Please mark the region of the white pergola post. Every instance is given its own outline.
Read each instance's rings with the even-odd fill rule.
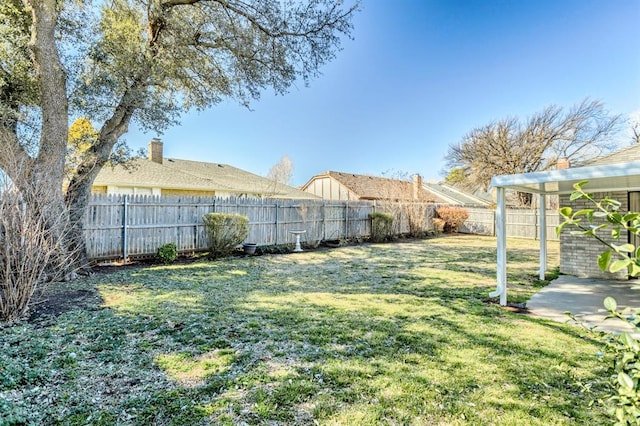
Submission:
[[[546,197],[544,193],[540,193],[539,198],[539,226],[540,248],[540,263],[539,276],[540,280],[545,280],[545,272],[547,268],[547,237],[546,214]],[[541,190],[543,189],[541,184]]]
[[[507,302],[507,290],[506,267],[506,222],[505,217],[506,213],[505,204],[505,187],[497,187],[496,231],[497,239],[497,268],[496,277],[497,281],[496,286],[496,290],[490,294],[490,297],[500,296],[500,305],[506,306]]]

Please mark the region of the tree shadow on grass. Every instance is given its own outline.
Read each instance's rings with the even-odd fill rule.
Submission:
[[[492,257],[478,249],[460,248],[460,252],[444,254],[422,246],[414,257],[388,249],[367,251],[358,248],[317,258],[294,257],[241,259],[137,270],[96,280],[106,308],[94,314],[64,315],[55,326],[68,347],[81,346],[83,359],[99,361],[69,365],[66,389],[77,394],[76,406],[84,407],[84,419],[99,410],[109,419],[120,419],[121,413],[136,413],[131,423],[213,424],[309,424],[315,421],[340,424],[427,423],[513,424],[556,423],[575,421],[602,423],[601,412],[590,413],[572,380],[591,380],[595,373],[587,354],[592,346],[560,325],[553,326],[512,314],[481,302],[493,285]],[[233,363],[221,372],[203,368],[196,387],[174,382],[157,357],[186,360],[187,367],[212,359],[210,355],[224,349],[235,353]],[[106,365],[119,365],[131,378],[115,375],[104,383],[118,384],[121,397],[97,404],[82,396],[83,377],[100,377]],[[454,270],[472,259],[476,264],[473,270]]]

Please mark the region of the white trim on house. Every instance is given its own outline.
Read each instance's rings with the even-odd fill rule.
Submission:
[[[578,182],[589,181],[586,189],[591,192],[630,191],[640,191],[640,161],[633,162],[572,168],[560,170],[509,175],[502,175],[494,176],[491,180],[491,186],[497,189],[498,194],[496,219],[497,241],[497,257],[496,290],[490,294],[492,298],[500,295],[500,304],[504,306],[507,302],[506,253],[506,239],[501,231],[505,226],[505,198],[504,194],[506,189],[540,195],[540,205],[544,206],[544,196],[551,194],[566,194],[574,191],[573,185]],[[545,226],[540,226],[540,279],[544,279],[545,275],[547,250]],[[541,224],[546,222],[545,209],[541,208],[540,212]]]
[[[161,196],[161,188],[155,187],[149,187],[127,186],[121,186],[107,185],[107,194],[112,194],[135,195],[144,195]]]

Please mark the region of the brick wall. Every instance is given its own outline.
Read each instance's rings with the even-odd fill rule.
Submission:
[[[613,279],[627,278],[626,271],[613,274],[601,271],[597,264],[598,255],[607,248],[592,237],[577,235],[570,235],[571,231],[578,230],[574,227],[566,226],[560,236],[560,273],[581,277]],[[628,212],[628,196],[627,192],[594,193],[595,200],[599,200],[607,196],[622,203],[619,211]],[[575,211],[585,208],[593,208],[593,204],[582,199],[569,202],[569,195],[560,195],[560,206],[571,206]],[[623,235],[619,241],[612,238],[610,229],[606,229],[597,233],[603,240],[619,244],[627,243],[627,239]]]

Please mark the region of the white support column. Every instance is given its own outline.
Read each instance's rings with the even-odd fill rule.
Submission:
[[[546,197],[544,193],[540,193],[539,198],[539,226],[540,248],[540,263],[539,276],[540,280],[545,280],[545,272],[547,268],[547,246],[546,203]]]
[[[506,225],[505,192],[505,188],[498,186],[497,191],[496,227],[497,243],[497,268],[496,277],[497,279],[496,290],[489,295],[492,297],[500,296],[500,305],[505,306],[507,303],[507,290],[506,267]]]

